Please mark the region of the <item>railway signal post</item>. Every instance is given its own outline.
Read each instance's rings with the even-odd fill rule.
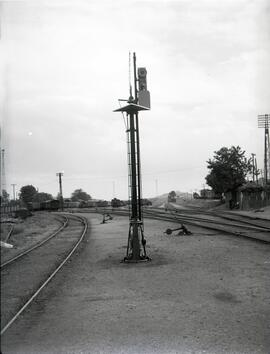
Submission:
[[[269,132],[270,118],[270,114],[265,114],[263,115],[259,115],[258,118],[258,127],[264,129],[264,183],[266,186],[268,182],[270,178],[269,179],[270,165],[270,143]]]
[[[150,96],[146,83],[146,68],[138,68],[138,73],[139,79],[137,79],[136,64],[136,56],[134,52],[133,56],[134,76],[134,98],[132,95],[132,88],[130,84],[130,97],[127,101],[127,105],[118,109],[114,110],[114,112],[119,112],[126,113],[127,125],[126,123],[127,129],[128,159],[129,181],[129,197],[130,201],[129,224],[128,241],[126,255],[123,261],[136,263],[142,261],[149,261],[150,259],[146,253],[146,241],[144,237],[144,232],[142,211],[141,202],[141,179],[140,156],[139,131],[138,111],[150,110]],[[137,89],[137,82],[139,82],[139,92]]]
[[[61,209],[63,212],[64,206],[63,196],[62,187],[62,180],[63,172],[60,172],[55,175],[59,177],[59,188],[60,204]]]

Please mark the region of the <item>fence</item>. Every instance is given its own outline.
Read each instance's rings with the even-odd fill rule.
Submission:
[[[17,204],[9,204],[1,205],[1,217],[6,216],[12,216],[13,213],[18,210],[22,208],[21,207],[19,203]]]

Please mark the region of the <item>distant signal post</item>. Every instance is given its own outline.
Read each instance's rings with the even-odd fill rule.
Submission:
[[[265,186],[267,184],[269,180],[270,164],[270,145],[269,132],[270,118],[270,114],[265,114],[263,115],[259,115],[258,118],[258,127],[260,128],[264,128],[264,182]]]
[[[132,88],[130,83],[130,96],[128,100],[125,100],[127,105],[118,109],[114,110],[114,112],[119,112],[126,113],[127,127],[128,161],[129,181],[129,198],[130,205],[128,241],[126,255],[123,261],[136,263],[142,261],[149,261],[150,259],[146,253],[146,241],[144,235],[144,230],[141,200],[141,177],[140,154],[139,127],[138,112],[148,110],[150,109],[150,94],[147,90],[146,75],[147,73],[145,68],[138,68],[138,78],[137,80],[136,60],[136,56],[134,52],[133,56],[134,78],[134,98],[132,95]],[[139,82],[139,90],[136,88]]]
[[[60,203],[60,207],[63,212],[64,206],[63,196],[62,187],[62,180],[63,172],[60,172],[55,175],[59,177],[59,189]]]

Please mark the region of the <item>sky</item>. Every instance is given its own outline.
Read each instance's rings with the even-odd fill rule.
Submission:
[[[121,113],[112,112],[119,107],[118,98],[127,99],[129,95],[130,69],[129,53],[136,53],[138,67],[147,67],[147,84],[151,97],[151,110],[139,113],[143,196],[147,198],[174,190],[185,192],[194,192],[206,186],[207,162],[220,147],[240,146],[248,157],[255,152],[259,169],[263,169],[264,143],[264,130],[258,128],[257,115],[270,113],[270,94],[269,89],[270,67],[270,2],[266,0],[221,0],[87,1],[1,1],[0,79],[1,147],[4,151],[5,187],[12,197],[12,184],[16,184],[17,193],[23,185],[32,184],[41,192],[46,192],[56,196],[59,190],[57,172],[63,172],[63,195],[68,198],[75,189],[81,188],[95,198],[109,200],[114,197],[127,200],[128,190],[127,143],[124,120]]]

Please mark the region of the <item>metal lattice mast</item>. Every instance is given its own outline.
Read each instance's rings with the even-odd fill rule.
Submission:
[[[141,176],[140,153],[139,130],[139,125],[138,112],[142,110],[148,110],[150,107],[150,97],[149,100],[149,106],[140,104],[140,99],[138,96],[136,70],[136,56],[134,52],[133,58],[134,72],[134,82],[135,90],[134,99],[132,96],[132,89],[130,83],[130,95],[127,106],[122,107],[114,112],[126,112],[127,116],[127,138],[128,152],[129,196],[130,211],[129,216],[129,222],[128,242],[126,256],[123,261],[136,262],[151,259],[147,257],[145,248],[146,242],[144,236],[141,202]],[[146,69],[145,71],[144,80],[146,83]],[[149,96],[149,91],[142,96]],[[147,103],[147,99],[143,102]]]
[[[260,128],[264,128],[264,183],[267,184],[269,179],[270,165],[270,144],[269,133],[270,115],[268,114],[264,114],[266,115],[259,115],[258,118],[258,127]]]

